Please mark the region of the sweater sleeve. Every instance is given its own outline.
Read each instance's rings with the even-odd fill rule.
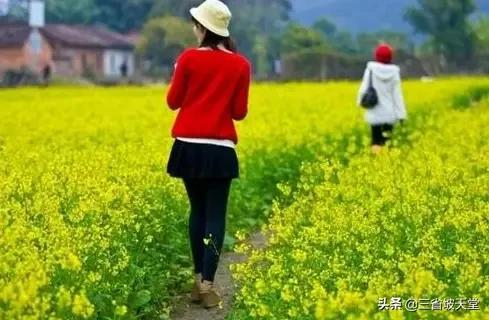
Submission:
[[[370,70],[369,70],[368,66],[367,66],[364,72],[364,73],[361,85],[358,92],[357,99],[357,105],[360,106],[361,106],[362,97],[367,90],[368,89],[369,81],[369,74]]]
[[[407,115],[405,103],[402,90],[400,76],[396,79],[396,83],[394,85],[394,90],[393,94],[394,100],[394,106],[397,119],[402,120],[406,119]]]
[[[186,71],[186,61],[183,54],[176,61],[174,71],[171,81],[169,90],[167,94],[167,103],[171,110],[175,110],[179,109],[182,105],[184,98],[185,94],[186,76],[187,78]]]
[[[232,118],[237,121],[242,120],[247,116],[248,110],[249,89],[251,80],[251,67],[249,63],[246,63],[246,66],[239,79],[236,91],[232,105]]]

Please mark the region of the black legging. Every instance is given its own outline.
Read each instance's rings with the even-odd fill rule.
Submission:
[[[225,232],[225,222],[231,179],[183,179],[190,202],[191,210],[189,221],[189,232],[195,272],[197,274],[202,272],[202,279],[213,282],[219,260],[219,257],[223,244]]]

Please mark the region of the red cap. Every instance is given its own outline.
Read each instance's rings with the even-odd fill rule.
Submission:
[[[387,64],[392,62],[393,56],[393,51],[392,47],[387,44],[381,44],[376,48],[375,53],[375,58],[377,62],[383,63]]]

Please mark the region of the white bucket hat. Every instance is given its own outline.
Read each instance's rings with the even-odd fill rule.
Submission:
[[[205,0],[200,6],[190,9],[190,14],[203,26],[210,31],[214,33],[223,37],[228,37],[230,34],[228,28],[232,15],[227,5],[222,2],[218,0]]]

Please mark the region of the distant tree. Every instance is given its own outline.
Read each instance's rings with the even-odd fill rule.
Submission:
[[[178,17],[163,17],[149,20],[145,25],[142,34],[142,39],[137,51],[155,67],[171,67],[174,63],[176,58],[185,48],[195,44],[195,38],[192,31],[192,27],[190,23]]]
[[[294,53],[302,51],[314,49],[315,50],[328,50],[328,45],[326,41],[320,32],[314,29],[305,27],[297,24],[290,24],[284,33],[282,39],[281,48],[283,53]]]
[[[381,42],[387,42],[399,50],[402,50],[406,52],[413,52],[414,45],[407,35],[403,33],[390,31],[382,31],[367,33],[360,33],[355,36],[351,33],[344,30],[338,29],[336,25],[327,18],[321,18],[314,23],[312,28],[320,32],[330,45],[337,53],[350,56],[354,56],[364,58],[370,57],[373,49]]]
[[[163,1],[155,1],[153,8],[151,10],[150,16],[153,17],[166,16],[171,15],[181,17],[185,19],[190,19],[189,10],[191,8],[199,5],[203,1],[199,0],[167,0]]]
[[[419,44],[415,49],[415,55],[420,56],[432,56],[434,52],[436,52],[435,46],[432,40],[430,39],[427,40]]]
[[[350,32],[343,30],[336,33],[331,43],[331,45],[334,49],[340,53],[342,53],[348,55],[358,55],[359,53],[358,47],[354,37]]]
[[[86,0],[82,1],[76,0],[45,0],[46,10],[46,23],[61,23],[84,24],[95,22],[95,16],[97,15],[98,11],[93,0]],[[10,0],[8,16],[12,18],[18,18],[27,22],[29,14],[28,10],[29,4],[29,0]]]
[[[418,0],[418,7],[409,7],[405,14],[405,18],[414,28],[416,32],[427,34],[435,53],[445,58],[449,63],[456,64],[462,63],[468,60],[474,52],[475,42],[475,37],[470,25],[469,20],[470,15],[475,11],[476,7],[473,0]]]
[[[266,78],[270,71],[271,67],[268,58],[268,51],[267,44],[265,36],[258,35],[254,42],[253,50],[253,54],[256,59],[256,63],[254,67],[255,72],[257,78]]]
[[[314,23],[312,27],[316,30],[319,31],[331,46],[333,49],[339,53],[349,55],[354,55],[358,54],[357,45],[353,36],[350,32],[343,30],[339,30],[335,24],[326,18],[321,18]]]
[[[141,29],[145,23],[152,9],[155,4],[156,0],[127,0],[123,1],[117,0],[87,0],[78,2],[94,2],[96,9],[93,15],[93,22],[104,24],[112,29],[124,32]],[[59,1],[67,1],[65,0],[56,0]]]
[[[239,1],[223,0],[230,8],[233,13],[232,29],[243,30],[247,30],[251,33],[260,32],[267,35],[276,31],[283,26],[289,19],[289,14],[291,9],[290,0],[255,0]],[[167,0],[156,2],[151,12],[152,17],[172,15],[181,17],[185,19],[190,19],[189,9],[202,3],[202,0]]]
[[[238,49],[250,58],[255,66],[254,69],[258,75],[265,75],[270,71],[274,60],[280,58],[280,41],[277,41],[281,36],[290,19],[289,14],[291,10],[290,0],[248,0],[246,1],[228,1],[234,16],[231,27],[231,31],[236,40],[238,45]]]
[[[314,23],[312,27],[317,30],[321,32],[327,39],[331,39],[335,37],[337,30],[338,32],[336,25],[327,18],[321,18]]]
[[[290,19],[289,15],[292,8],[289,0],[269,0],[265,1],[261,0],[248,0],[246,1],[228,1],[235,18],[233,24],[254,33],[261,33],[266,35],[270,35],[282,29],[286,26]]]
[[[474,25],[474,30],[476,35],[477,43],[477,52],[482,53],[489,54],[489,16],[485,16],[476,21]]]
[[[53,23],[82,24],[97,24],[104,25],[111,29],[124,32],[141,29],[156,1],[157,0],[127,0],[123,1],[117,0],[46,0],[46,22]]]
[[[273,38],[280,34],[288,23],[290,19],[289,14],[292,8],[289,0],[249,0],[245,1],[229,0],[223,0],[229,7],[233,13],[233,17],[230,28],[233,37],[236,41],[238,46],[238,50],[248,56],[257,67],[255,70],[261,74],[265,74],[270,67],[273,59],[278,57],[276,43]],[[202,0],[167,0],[156,2],[151,12],[152,17],[173,15],[178,16],[186,20],[190,20],[189,9],[200,4]]]
[[[83,24],[87,24],[95,21],[95,18],[99,12],[93,0],[87,0],[83,1],[77,0],[46,0],[46,21],[49,23],[62,23]]]
[[[384,42],[388,43],[392,46],[397,50],[403,50],[401,51],[412,53],[414,49],[414,44],[410,40],[407,34],[398,32],[388,31],[378,31],[380,32],[368,33],[361,33],[357,35],[357,48],[359,53],[366,54],[370,55],[374,48],[380,43]]]

